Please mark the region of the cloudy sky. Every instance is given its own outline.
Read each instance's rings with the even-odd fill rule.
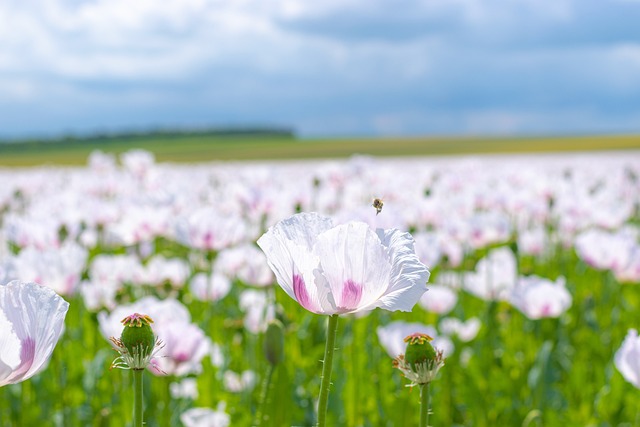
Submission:
[[[640,132],[640,0],[257,0],[0,0],[0,137],[12,137],[136,129],[241,125],[290,125],[302,136],[461,134],[567,134]]]

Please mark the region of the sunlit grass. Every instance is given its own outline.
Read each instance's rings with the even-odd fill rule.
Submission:
[[[159,162],[183,162],[229,160],[342,158],[357,154],[380,156],[407,156],[512,153],[570,152],[575,151],[640,149],[640,135],[627,135],[607,136],[597,136],[533,138],[486,138],[464,137],[366,138],[305,139],[300,140],[269,138],[257,139],[196,136],[187,137],[126,140],[111,141],[107,144],[88,141],[81,144],[71,144],[57,143],[24,150],[0,147],[0,166],[65,165],[83,165],[91,151],[97,149],[118,154],[137,147],[154,153]]]

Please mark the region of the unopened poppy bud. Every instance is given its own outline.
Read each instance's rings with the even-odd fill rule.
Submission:
[[[147,315],[143,315],[138,313],[134,313],[120,321],[124,326],[120,339],[113,337],[109,338],[120,355],[112,364],[112,367],[127,369],[141,370],[146,368],[150,363],[155,354],[164,346],[160,340],[156,338],[150,325],[154,321]]]
[[[412,369],[417,370],[416,364],[421,364],[427,362],[432,362],[436,359],[437,354],[434,348],[431,344],[432,339],[429,335],[421,333],[415,333],[406,337],[403,341],[407,342],[407,347],[404,355],[406,362],[410,365]]]
[[[432,339],[429,335],[420,333],[415,333],[406,337],[404,340],[407,344],[406,353],[395,358],[393,363],[396,368],[400,369],[407,378],[411,380],[411,386],[430,383],[436,376],[439,370],[444,364],[444,359],[442,350],[434,348],[430,342]]]
[[[275,366],[281,363],[284,358],[284,329],[282,323],[278,320],[272,320],[268,325],[265,335],[264,344],[265,357],[271,365]]]
[[[145,357],[152,352],[155,345],[155,337],[152,329],[150,325],[154,321],[147,315],[143,315],[135,313],[120,321],[124,326],[121,336],[121,341],[130,353],[131,354],[135,354],[139,351],[140,356]]]

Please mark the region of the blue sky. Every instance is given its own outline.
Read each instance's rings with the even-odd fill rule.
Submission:
[[[293,126],[302,137],[435,134],[494,135],[620,133],[640,131],[640,0],[406,0],[399,2],[376,0],[324,0],[315,2],[291,0],[135,0],[1,0],[0,13],[0,136],[13,137],[137,129],[250,125]]]

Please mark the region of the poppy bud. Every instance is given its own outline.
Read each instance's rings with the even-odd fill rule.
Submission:
[[[163,345],[161,341],[156,338],[150,325],[154,321],[147,315],[143,315],[138,313],[134,313],[120,321],[124,326],[120,339],[110,338],[112,342],[121,356],[113,362],[112,367],[117,367],[127,369],[141,370],[146,368],[154,355]]]
[[[417,370],[416,364],[421,364],[427,362],[433,362],[436,358],[437,354],[434,348],[431,344],[432,338],[428,334],[416,333],[406,337],[403,341],[407,342],[407,347],[405,353],[405,359],[412,369]]]
[[[155,337],[152,329],[150,325],[154,321],[147,315],[143,315],[135,313],[122,320],[124,327],[121,336],[121,340],[124,345],[131,354],[138,352],[142,357],[146,357],[153,350],[155,343]]]
[[[271,365],[275,366],[281,363],[284,358],[284,331],[282,323],[278,320],[272,320],[268,325],[265,335],[264,342],[265,357]]]

